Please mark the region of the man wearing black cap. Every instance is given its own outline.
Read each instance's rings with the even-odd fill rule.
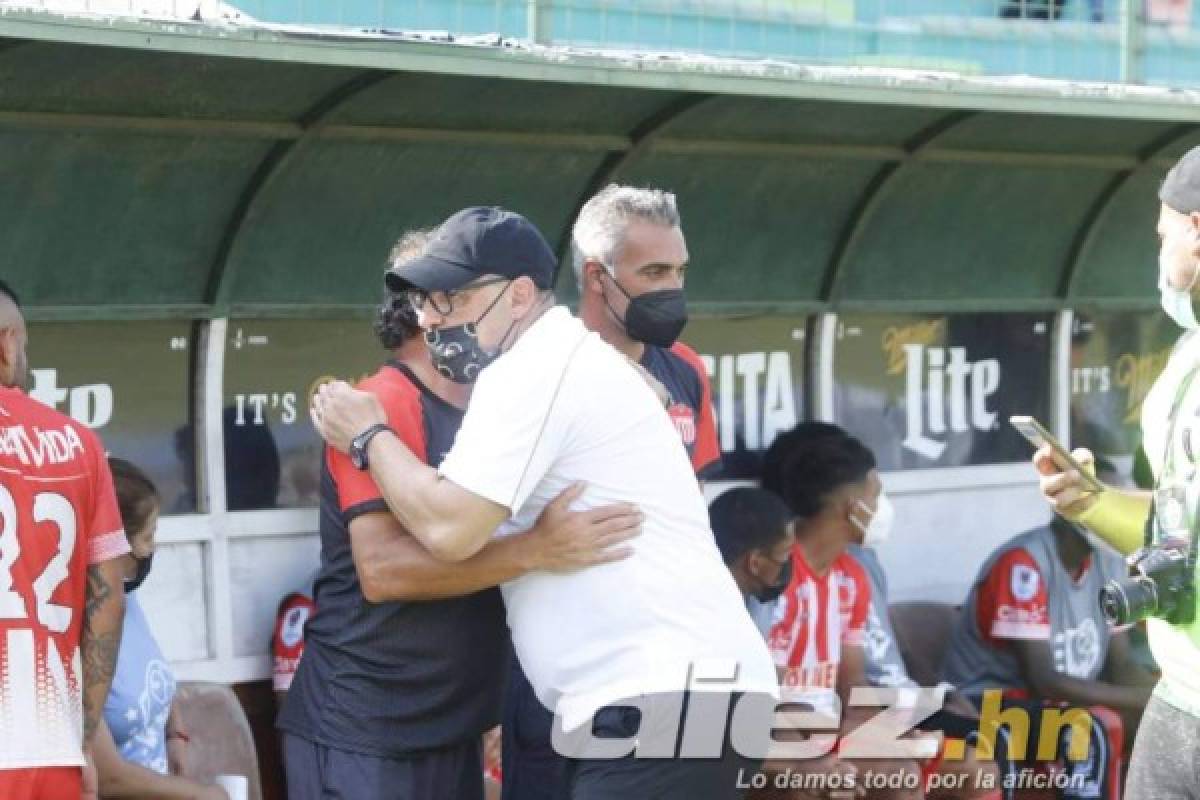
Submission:
[[[282,732],[291,800],[328,797],[413,800],[482,800],[480,735],[497,723],[509,644],[498,584],[532,570],[575,570],[626,556],[620,542],[637,531],[637,518],[625,504],[574,514],[565,508],[581,489],[573,486],[552,502],[530,531],[492,543],[472,558],[454,565],[435,560],[389,511],[363,463],[329,449],[323,464],[320,526],[323,562],[315,585],[316,611],[305,628],[305,650],[278,723]],[[393,357],[359,386],[380,400],[392,430],[428,464],[437,465],[457,434],[470,386],[446,380],[434,370],[425,347],[413,348],[417,318],[404,297],[386,297],[380,320],[381,339]],[[421,254],[425,241],[407,234],[392,253],[392,266]]]
[[[1077,472],[1061,470],[1046,447],[1034,456],[1043,493],[1061,514],[1086,526],[1122,553],[1133,553],[1146,543],[1145,522],[1151,516],[1151,543],[1181,556],[1195,548],[1200,522],[1197,517],[1199,451],[1195,448],[1196,421],[1200,416],[1200,326],[1194,307],[1200,268],[1200,147],[1185,154],[1168,174],[1158,193],[1161,203],[1157,229],[1160,240],[1158,279],[1162,309],[1185,331],[1167,365],[1143,403],[1142,418],[1143,448],[1155,475],[1155,492],[1138,494],[1107,488],[1099,493],[1086,489]],[[1200,620],[1194,570],[1181,576],[1183,614],[1167,619],[1152,613],[1147,620],[1150,647],[1163,674],[1144,713],[1136,737],[1125,796],[1129,800],[1170,800],[1200,797]],[[1094,459],[1088,450],[1078,449],[1074,456],[1089,468]]]
[[[476,381],[471,401],[455,443],[437,470],[424,466],[388,427],[376,399],[340,383],[326,384],[313,400],[313,421],[332,447],[364,455],[386,501],[408,530],[437,557],[452,562],[471,557],[493,537],[527,527],[549,500],[574,482],[587,484],[578,506],[633,501],[645,517],[629,559],[571,574],[530,573],[502,585],[516,652],[542,704],[555,710],[560,731],[617,739],[627,755],[637,739],[641,756],[648,741],[659,747],[657,759],[626,757],[572,761],[572,797],[732,798],[738,796],[737,776],[749,763],[725,746],[717,758],[691,758],[696,748],[679,755],[673,733],[695,715],[708,716],[713,728],[693,733],[716,737],[719,751],[733,696],[748,692],[769,700],[778,694],[773,664],[714,545],[703,497],[677,430],[637,365],[608,345],[556,302],[550,289],[557,262],[541,234],[521,216],[496,208],[472,208],[455,215],[442,226],[424,256],[395,271],[392,288],[410,287],[438,369],[453,380]],[[719,664],[721,679],[689,685],[689,677],[713,674]],[[480,288],[463,298],[463,287]]]

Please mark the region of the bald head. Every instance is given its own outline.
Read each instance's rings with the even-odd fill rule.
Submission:
[[[24,319],[15,294],[6,284],[0,281],[0,386],[25,388],[28,374],[26,351],[27,334]]]

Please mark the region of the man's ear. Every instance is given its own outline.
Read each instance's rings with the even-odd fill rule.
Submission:
[[[1189,237],[1187,243],[1188,253],[1195,259],[1200,260],[1200,212],[1194,212],[1188,215],[1188,229]]]
[[[598,293],[603,293],[603,288],[602,284],[604,279],[603,273],[607,272],[606,267],[600,262],[593,260],[589,260],[584,263],[584,289]]]
[[[763,559],[762,555],[758,549],[751,549],[743,553],[740,558],[744,571],[751,576],[757,578],[759,577],[762,564],[760,563]]]
[[[540,291],[529,276],[523,276],[516,279],[509,290],[512,296],[513,317],[518,319],[525,316],[539,303]]]
[[[861,499],[858,495],[851,491],[842,491],[838,496],[835,502],[840,516],[847,519],[852,517],[862,522],[864,517],[867,515],[859,504]]]

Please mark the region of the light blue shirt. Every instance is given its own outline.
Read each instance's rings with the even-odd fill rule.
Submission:
[[[165,735],[167,719],[176,690],[176,680],[154,638],[137,598],[137,592],[127,593],[122,637],[114,679],[104,710],[104,717],[121,757],[125,760],[165,775],[168,769]]]
[[[756,627],[766,640],[769,636],[770,632],[775,620],[775,611],[779,600],[774,600],[769,603],[763,603],[751,594],[745,594],[744,599],[746,607]]]

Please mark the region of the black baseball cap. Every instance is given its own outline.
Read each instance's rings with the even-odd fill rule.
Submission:
[[[415,288],[427,291],[444,291],[462,287],[484,275],[497,275],[514,279],[528,275],[539,289],[551,289],[557,266],[557,259],[541,232],[522,215],[497,207],[470,207],[455,213],[437,229],[422,255],[401,265],[390,268],[384,275],[388,290],[400,292]]]

